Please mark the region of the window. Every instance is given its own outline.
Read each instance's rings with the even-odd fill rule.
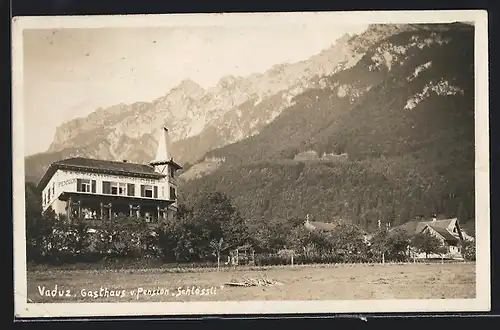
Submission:
[[[103,181],[103,186],[102,190],[103,194],[108,194],[124,196],[135,196],[135,184],[131,183],[112,182],[108,181]],[[152,197],[152,188],[150,188],[151,192],[151,196],[145,196],[143,193],[144,189],[143,187],[145,186],[141,186],[141,196],[146,197]]]
[[[174,187],[170,187],[170,198],[171,200],[175,200],[176,198],[176,189]]]
[[[107,181],[103,181],[102,186],[102,190],[103,194],[111,194],[111,182]]]
[[[80,192],[91,192],[91,180],[87,179],[77,179],[77,191]]]
[[[110,182],[110,193],[114,195],[117,195],[126,196],[127,187],[127,183]]]
[[[153,196],[154,198],[158,198],[158,188],[157,186],[153,186]]]
[[[161,187],[161,198],[164,198],[165,197],[164,192],[164,187]]]
[[[153,196],[153,186],[151,185],[141,185],[141,197],[147,197],[152,198]]]
[[[125,196],[126,195],[127,185],[126,183],[118,183],[118,194],[121,195]]]
[[[133,184],[127,184],[127,196],[135,196],[135,184],[131,183]]]
[[[118,195],[118,183],[114,182],[109,183],[111,184],[111,194],[116,195]]]

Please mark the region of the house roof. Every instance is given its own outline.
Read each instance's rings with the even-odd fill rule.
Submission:
[[[457,222],[457,218],[453,218],[451,219],[432,220],[426,221],[410,221],[392,229],[400,228],[404,229],[408,233],[412,235],[420,233],[425,229],[429,227],[442,236],[445,240],[450,241],[456,241],[459,239],[459,235],[454,235],[451,231]]]
[[[150,165],[125,162],[113,161],[79,157],[75,157],[57,161],[51,164],[38,184],[38,188],[42,190],[57,170],[62,169],[89,172],[94,172],[130,176],[135,176],[153,178],[162,178],[166,175],[155,172],[154,167]]]
[[[420,233],[421,232],[425,229],[426,225],[426,223],[421,221],[410,221],[404,224],[393,228],[394,229],[399,228],[404,229],[407,233],[412,234]]]
[[[445,240],[450,242],[454,242],[458,240],[459,239],[447,230],[448,229],[438,227],[434,227],[431,225],[429,225],[429,226],[442,236]]]

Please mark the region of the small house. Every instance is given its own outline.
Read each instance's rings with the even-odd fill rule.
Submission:
[[[429,233],[441,240],[442,244],[447,247],[449,256],[453,258],[461,258],[460,243],[464,240],[470,240],[471,237],[462,232],[459,222],[457,218],[445,219],[438,219],[434,217],[430,220],[410,221],[400,226],[393,228],[394,229],[398,228],[403,229],[409,234],[413,236],[414,235],[424,233]]]

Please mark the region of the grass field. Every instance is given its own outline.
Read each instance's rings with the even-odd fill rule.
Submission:
[[[331,300],[360,299],[446,299],[475,298],[475,263],[431,263],[422,264],[331,265],[272,267],[265,269],[252,269],[246,268],[218,271],[214,269],[205,269],[197,271],[175,271],[164,269],[122,270],[32,270],[28,272],[28,302],[122,302],[141,301],[145,302],[174,301],[280,300]],[[255,287],[234,287],[223,284],[229,281],[263,277],[280,282],[283,285]]]

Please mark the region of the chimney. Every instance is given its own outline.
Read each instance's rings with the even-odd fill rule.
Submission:
[[[434,223],[437,219],[437,216],[434,214],[433,213],[432,220]]]
[[[309,223],[309,214],[307,214],[306,217],[306,223]]]

